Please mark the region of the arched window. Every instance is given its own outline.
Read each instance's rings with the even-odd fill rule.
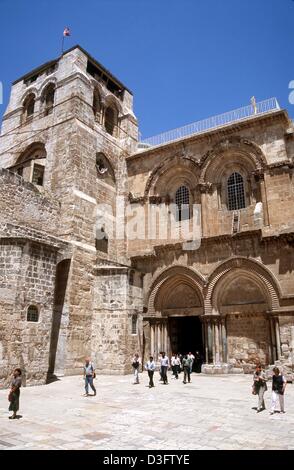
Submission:
[[[32,117],[34,113],[35,101],[35,97],[32,93],[28,95],[23,104],[23,113],[24,119],[25,121]]]
[[[10,167],[10,170],[15,173],[22,177],[26,181],[31,182],[39,186],[43,186],[45,173],[46,157],[46,152],[44,144],[40,142],[31,144],[19,157],[13,166]]]
[[[30,305],[27,310],[27,321],[30,322],[38,322],[39,318],[39,313],[38,308],[34,305]]]
[[[102,179],[109,184],[113,186],[115,186],[115,176],[113,168],[111,164],[107,158],[102,152],[98,152],[96,155],[96,162],[97,178]]]
[[[245,208],[245,197],[244,184],[243,177],[238,173],[234,171],[228,179],[227,185],[228,199],[228,210],[237,210]]]
[[[134,284],[134,279],[135,271],[133,270],[131,270],[129,274],[129,283],[132,287]]]
[[[177,208],[177,215],[176,219],[177,221],[181,221],[188,220],[190,217],[190,209],[189,205],[190,199],[189,194],[189,190],[186,186],[182,186],[177,189],[175,197],[175,201]]]
[[[96,234],[95,245],[97,251],[102,251],[100,252],[108,253],[108,237],[104,229],[104,227],[100,227],[100,228],[96,230]]]
[[[55,85],[52,83],[50,83],[46,88],[44,92],[42,101],[44,102],[44,115],[46,116],[52,113],[54,104],[55,92]]]
[[[132,334],[136,335],[137,334],[137,330],[138,318],[137,314],[133,314],[135,315],[132,315],[132,326],[131,330]]]
[[[95,121],[100,121],[101,105],[101,101],[100,96],[97,90],[95,90],[93,96],[93,105],[92,107]]]
[[[109,133],[111,135],[115,135],[116,133],[118,114],[116,110],[112,107],[110,106],[106,108],[105,113],[105,128],[108,134]]]

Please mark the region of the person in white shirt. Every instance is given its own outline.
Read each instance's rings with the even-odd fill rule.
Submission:
[[[155,387],[154,386],[153,377],[155,369],[155,363],[152,356],[150,356],[149,360],[146,364],[145,368],[148,372],[149,380],[149,388]]]
[[[167,376],[167,372],[169,365],[169,359],[165,354],[165,352],[162,352],[162,356],[160,361],[161,369],[161,376],[164,384],[168,384]]]
[[[178,379],[178,375],[180,364],[180,359],[177,354],[174,354],[171,359],[171,363],[173,374],[175,379]]]
[[[189,361],[190,365],[190,375],[192,372],[193,365],[195,358],[195,357],[190,351],[187,357]]]

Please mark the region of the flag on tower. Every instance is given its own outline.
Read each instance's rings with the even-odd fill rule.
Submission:
[[[63,32],[63,36],[65,36],[63,37],[70,36],[70,29],[67,27],[66,26]]]
[[[63,32],[62,41],[61,53],[63,54],[64,50],[64,41],[65,37],[67,37],[71,35],[70,30],[68,27],[65,27]]]

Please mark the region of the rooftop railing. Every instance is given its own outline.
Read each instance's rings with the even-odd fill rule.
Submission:
[[[211,130],[256,116],[279,110],[280,107],[276,98],[269,98],[269,99],[234,110],[202,120],[193,123],[185,126],[162,133],[152,137],[141,140],[140,144],[143,144],[141,149],[160,145],[190,136],[199,134]]]

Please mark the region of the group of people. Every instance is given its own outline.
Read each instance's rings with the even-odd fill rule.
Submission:
[[[272,384],[272,388],[271,407],[270,412],[271,416],[275,412],[277,403],[279,400],[280,410],[281,413],[285,413],[284,404],[284,394],[287,383],[286,379],[277,366],[273,368]],[[258,396],[258,404],[257,411],[258,413],[266,409],[264,399],[264,395],[267,390],[267,378],[265,372],[262,368],[261,364],[257,364],[256,367],[253,378],[252,394]]]
[[[182,370],[184,374],[183,381],[184,384],[191,382],[191,374],[193,369],[193,365],[195,360],[195,356],[190,352],[184,355],[180,354],[173,354],[170,361],[168,357],[164,351],[160,353],[159,361],[160,381],[162,381],[164,385],[168,384],[167,370],[171,367],[172,371],[172,377],[177,379]],[[153,379],[156,366],[153,356],[150,356],[149,359],[145,365],[145,369],[147,370],[149,378],[149,388],[154,387],[154,383]],[[134,384],[139,384],[139,371],[141,364],[138,354],[135,354],[132,363],[134,378]],[[198,360],[198,354],[200,356],[198,352],[196,352],[196,356]]]
[[[184,384],[191,382],[191,374],[195,357],[191,352],[183,356],[180,354],[173,354],[170,361],[165,352],[161,352],[159,360],[160,368],[160,380],[166,385],[168,382],[167,371],[171,366],[172,372],[172,377],[177,380],[182,370],[184,374],[183,381]],[[272,393],[270,414],[274,414],[278,400],[280,405],[280,412],[285,414],[284,403],[284,394],[287,382],[285,377],[280,371],[278,367],[274,367],[272,379]],[[257,363],[253,378],[252,394],[258,396],[258,402],[257,413],[265,410],[264,394],[267,390],[267,376],[261,365]],[[14,412],[8,419],[16,419],[19,406],[20,389],[22,382],[22,373],[20,368],[16,368],[13,373],[13,377],[8,397],[9,403],[9,411]],[[94,366],[89,357],[85,359],[85,363],[83,368],[85,385],[85,392],[84,396],[89,396],[89,385],[93,391],[93,396],[97,395],[93,381],[96,376]],[[156,363],[151,355],[145,365],[149,378],[149,388],[154,388],[154,373],[156,369]],[[138,354],[135,354],[132,364],[134,375],[134,384],[139,384],[139,373],[141,362]]]

